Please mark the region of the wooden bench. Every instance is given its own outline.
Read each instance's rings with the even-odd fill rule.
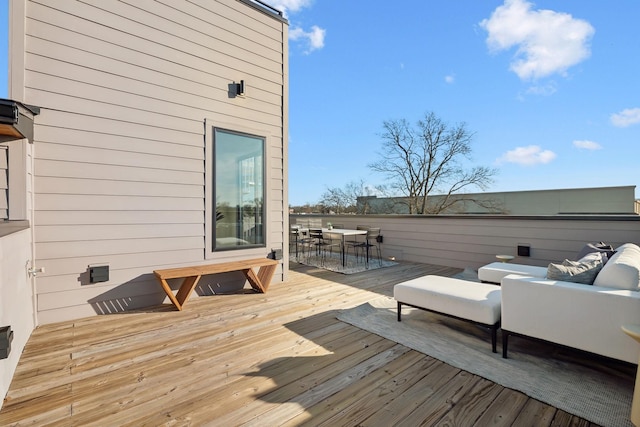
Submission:
[[[192,292],[202,276],[206,275],[238,271],[242,271],[254,290],[265,293],[269,286],[279,262],[277,260],[266,258],[260,258],[258,259],[252,259],[213,264],[155,270],[154,273],[165,292],[177,309],[181,311]],[[179,288],[178,292],[174,295],[167,281],[170,279],[177,279],[182,277],[183,281]],[[252,269],[259,268],[257,273]]]

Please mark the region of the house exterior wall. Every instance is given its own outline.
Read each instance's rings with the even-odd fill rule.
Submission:
[[[11,351],[7,359],[0,360],[0,407],[10,385],[22,352],[35,325],[34,317],[32,280],[27,273],[31,256],[31,229],[23,225],[15,224],[23,229],[19,231],[12,232],[5,227],[1,228],[0,239],[0,327],[11,326],[14,336],[11,346]]]
[[[41,107],[34,129],[33,226],[36,265],[46,270],[36,281],[38,323],[46,323],[149,306],[168,301],[152,274],[153,269],[264,256],[273,248],[284,248],[286,194],[287,32],[286,21],[242,0],[196,0],[188,2],[137,0],[40,1],[12,0],[12,19],[25,24],[12,27],[11,98]],[[267,182],[267,247],[207,254],[205,228],[205,193],[212,186],[204,164],[213,160],[205,157],[205,118],[221,122],[233,128],[250,128],[268,136]],[[88,267],[109,264],[109,282],[89,284]],[[230,85],[243,79],[247,86],[246,97],[233,97]],[[273,282],[286,278],[286,265],[280,265]],[[237,282],[239,275],[231,274],[215,281]],[[16,51],[22,43],[25,52]]]
[[[603,241],[616,247],[624,243],[631,242],[640,245],[640,218],[636,215],[604,216],[538,216],[462,215],[434,215],[430,216],[416,215],[291,215],[291,224],[312,222],[316,226],[329,222],[343,224],[347,228],[354,228],[358,225],[380,227],[383,236],[382,253],[384,258],[394,257],[398,260],[474,269],[496,261],[495,254],[515,255],[514,263],[543,266],[566,259],[573,259],[586,243]],[[517,245],[530,246],[530,257],[517,257]]]

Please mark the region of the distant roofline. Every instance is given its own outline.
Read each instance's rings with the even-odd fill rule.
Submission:
[[[528,193],[551,192],[578,191],[608,190],[615,189],[632,189],[635,191],[636,185],[621,185],[619,186],[593,187],[565,188],[555,189],[522,190],[502,191],[487,191],[464,193],[451,193],[452,196],[484,195],[497,194],[516,194]],[[370,198],[374,199],[379,197],[374,195],[372,196],[358,196],[359,199],[365,199]],[[407,196],[401,196],[381,197],[384,198],[394,198],[398,199],[407,198]],[[444,194],[434,194],[429,197],[441,197],[446,195]],[[640,200],[640,199],[634,199],[635,200]]]
[[[284,17],[283,12],[275,8],[263,1],[259,0],[237,0],[270,16],[284,23],[288,24],[288,20]]]
[[[592,187],[565,188],[548,189],[526,190],[499,191],[474,192],[468,194],[494,194],[517,193],[549,192],[574,191],[591,191],[596,190],[619,189],[626,188],[635,190],[636,186],[634,185],[620,185],[618,186]],[[454,193],[457,194],[467,194],[465,193]]]

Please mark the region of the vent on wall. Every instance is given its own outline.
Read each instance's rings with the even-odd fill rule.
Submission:
[[[109,265],[99,265],[97,266],[89,266],[89,276],[90,280],[89,283],[96,283],[109,281]]]
[[[518,256],[525,257],[530,257],[530,249],[531,249],[529,245],[518,245],[517,248],[517,252]]]

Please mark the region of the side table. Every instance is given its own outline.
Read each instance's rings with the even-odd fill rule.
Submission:
[[[640,426],[640,370],[637,371],[634,391],[632,403],[631,414],[631,420],[634,425]],[[628,335],[640,343],[640,325],[633,324],[635,325],[623,325],[622,330]]]

